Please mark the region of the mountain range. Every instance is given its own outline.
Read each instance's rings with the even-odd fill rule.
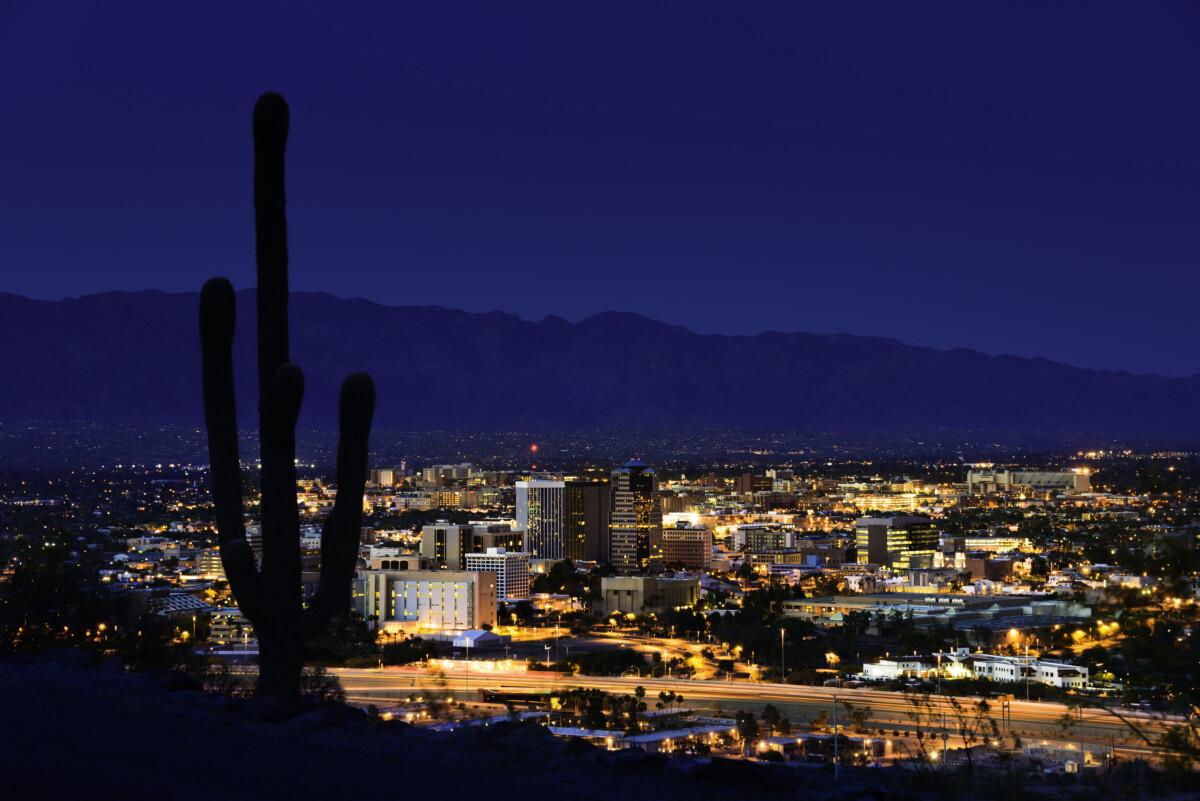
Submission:
[[[992,356],[966,349],[940,350],[874,337],[767,332],[754,336],[701,335],[634,314],[606,312],[574,324],[553,315],[533,323],[507,313],[471,313],[438,307],[396,307],[316,293],[293,293],[290,306],[292,359],[305,370],[307,391],[300,424],[316,428],[334,428],[340,379],[353,369],[370,371],[378,386],[377,428],[403,430],[550,431],[649,428],[768,428],[853,434],[953,429],[1025,432],[1082,432],[1089,435],[1189,442],[1200,439],[1200,376],[1173,378],[1077,368],[1043,359]],[[110,292],[54,302],[0,293],[0,335],[8,344],[5,380],[0,383],[0,422],[31,420],[203,425],[196,293]],[[239,418],[243,427],[255,424],[254,292],[239,292],[235,349]]]

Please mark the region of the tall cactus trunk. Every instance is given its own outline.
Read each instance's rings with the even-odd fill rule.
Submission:
[[[259,642],[259,674],[257,689],[258,695],[279,698],[291,703],[299,701],[302,670],[302,657],[303,641],[295,631],[279,625],[270,625],[257,635]]]
[[[214,501],[222,559],[231,587],[244,615],[253,622],[260,647],[259,694],[294,702],[299,699],[303,641],[317,633],[337,611],[346,611],[349,587],[356,561],[366,474],[367,443],[376,394],[370,377],[362,373],[347,376],[340,395],[340,436],[337,461],[338,497],[323,530],[320,590],[306,608],[302,602],[299,521],[296,497],[295,426],[304,390],[302,370],[289,362],[287,305],[288,301],[284,158],[290,113],[282,96],[268,92],[259,99],[254,112],[255,175],[254,184],[257,242],[258,288],[257,292],[262,554],[261,570],[256,566],[244,532],[242,485],[233,389],[232,346],[236,302],[231,284],[223,277],[209,280],[201,293],[200,315],[205,415],[208,429]]]

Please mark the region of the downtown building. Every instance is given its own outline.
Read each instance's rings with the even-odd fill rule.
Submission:
[[[711,570],[713,559],[713,540],[711,530],[703,526],[694,526],[681,522],[672,527],[667,527],[662,529],[662,551],[664,567],[679,565],[688,570]]]
[[[472,572],[456,570],[359,570],[352,589],[354,610],[366,620],[369,627],[410,633],[478,630],[485,624],[495,625],[497,609],[497,575],[492,572]]]
[[[611,502],[610,479],[567,479],[565,488],[564,557],[570,560],[606,564],[611,562],[609,543],[609,521]]]
[[[523,550],[529,554],[531,559],[561,561],[565,556],[564,537],[566,487],[565,481],[538,479],[516,482],[516,513],[517,527],[525,532],[525,541]]]
[[[527,533],[524,549],[533,560],[559,561],[566,559],[604,564],[611,561],[609,545],[610,485],[609,479],[578,479],[558,480],[535,479],[516,483],[516,518],[518,527]]]
[[[500,601],[530,598],[530,569],[529,554],[521,552],[511,552],[501,547],[488,549],[483,553],[471,553],[466,556],[467,571],[477,573],[486,572],[495,574],[497,596]]]
[[[651,576],[606,576],[601,579],[602,610],[605,617],[617,614],[639,614],[668,609],[690,608],[700,599],[700,578],[667,578]]]
[[[444,521],[440,521],[422,527],[420,555],[439,567],[450,570],[466,570],[466,554],[486,552],[490,548],[502,547],[517,552],[524,551],[525,533],[521,530],[513,530],[509,525],[493,523],[455,524]]]
[[[873,564],[899,571],[915,568],[930,568],[933,564],[934,555],[939,546],[940,534],[929,518],[914,516],[896,516],[883,518],[859,518],[855,523],[855,540],[858,564]]]
[[[658,496],[657,476],[654,469],[635,458],[613,471],[611,478],[610,549],[611,563],[622,573],[644,573],[662,568],[662,511]]]

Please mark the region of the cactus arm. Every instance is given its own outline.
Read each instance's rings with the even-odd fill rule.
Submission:
[[[222,277],[207,281],[201,292],[200,317],[202,352],[202,383],[206,425],[208,433],[214,504],[221,556],[231,588],[249,618],[262,606],[254,601],[261,598],[261,589],[252,554],[245,539],[241,468],[239,452],[233,379],[232,344],[235,322],[236,299],[230,282]]]
[[[307,638],[317,634],[333,615],[349,608],[348,593],[357,560],[368,455],[368,440],[375,402],[375,389],[370,375],[355,372],[344,380],[339,399],[340,426],[336,473],[337,493],[334,507],[323,529],[320,584],[317,593],[303,613],[301,620],[301,635]]]
[[[243,616],[249,619],[258,627],[262,627],[268,615],[261,578],[256,567],[253,553],[246,538],[238,538],[230,541],[221,547],[221,556],[228,582]]]

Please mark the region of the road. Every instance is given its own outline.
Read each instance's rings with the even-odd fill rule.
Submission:
[[[528,693],[575,687],[597,688],[614,694],[633,695],[636,686],[643,686],[651,708],[660,691],[683,695],[687,707],[720,709],[730,712],[744,708],[760,712],[766,704],[773,704],[801,730],[822,711],[827,711],[832,722],[835,695],[843,725],[849,724],[845,704],[868,708],[869,728],[912,733],[915,729],[913,701],[900,694],[875,690],[787,685],[737,681],[566,676],[555,673],[487,670],[484,662],[475,663],[470,670],[454,669],[442,673],[414,668],[366,669],[334,669],[349,700],[387,705],[400,703],[410,695],[426,691],[454,693],[482,689]],[[1081,727],[1078,712],[1056,703],[1010,701],[1006,716],[1002,703],[992,700],[990,716],[1001,726],[1001,733],[1015,732],[1027,743],[1044,740],[1078,746],[1081,738],[1087,747],[1114,745],[1125,751],[1145,751],[1144,742],[1131,735],[1128,725],[1104,709],[1084,709]],[[951,702],[928,696],[920,726],[927,732],[934,728],[940,739],[942,711],[946,714],[946,727],[952,732],[956,729]],[[1148,715],[1121,711],[1123,717],[1140,725],[1152,739],[1171,723]],[[1060,722],[1068,711],[1074,723],[1064,732]]]

